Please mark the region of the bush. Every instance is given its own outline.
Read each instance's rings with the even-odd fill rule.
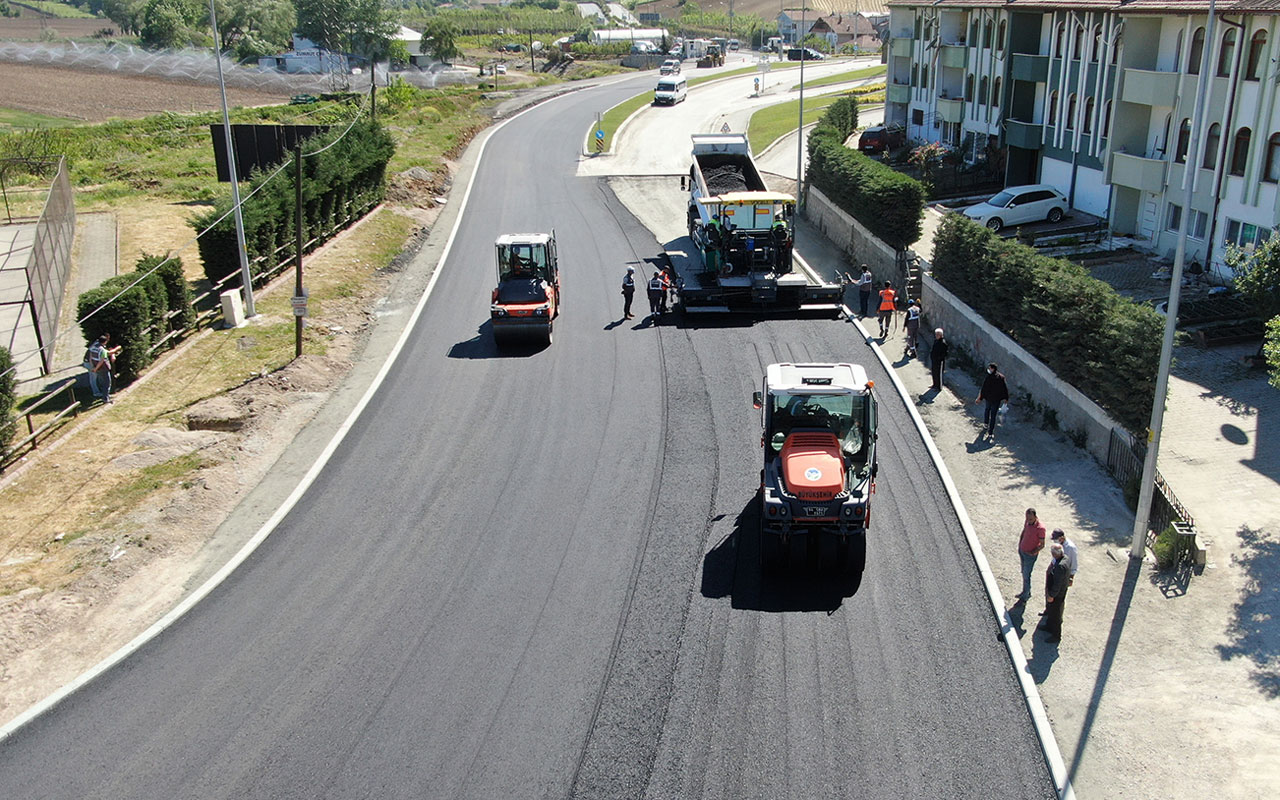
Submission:
[[[1024,245],[1003,239],[958,213],[946,216],[935,238],[933,274],[938,281],[1065,380],[1108,411],[1131,431],[1143,431],[1151,410],[1163,323],[1155,310],[1119,296],[1109,285],[1091,277],[1084,268],[1067,260],[1047,257]]]
[[[164,332],[192,328],[195,324],[197,315],[193,303],[193,295],[189,284],[186,279],[181,258],[169,256],[151,255],[144,253],[135,264],[135,273],[142,273],[154,270],[164,289],[164,311],[170,315],[165,325],[162,320],[160,330]]]
[[[1160,568],[1167,569],[1174,567],[1177,553],[1177,540],[1178,536],[1171,524],[1157,536],[1152,546],[1153,553]]]
[[[116,297],[137,275],[122,275],[104,282],[101,286],[85,292],[78,297],[77,312],[85,342],[93,342],[104,333],[111,334],[111,345],[121,345],[122,350],[116,361],[116,369],[121,381],[126,383],[137,377],[152,360],[151,347],[153,340],[148,330],[155,315],[152,306],[153,291],[148,291],[146,279]],[[160,282],[153,274],[154,283]]]
[[[919,239],[921,234],[921,221],[926,194],[923,186],[917,181],[844,145],[847,135],[828,112],[809,134],[810,181],[839,207],[863,224],[874,234],[896,249],[905,248]]]
[[[13,410],[15,406],[15,376],[13,359],[8,348],[0,346],[0,450],[5,450],[14,439],[17,429],[16,419],[13,415]]]

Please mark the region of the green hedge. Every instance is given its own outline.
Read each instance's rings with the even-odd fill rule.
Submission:
[[[8,348],[0,346],[0,450],[7,448],[14,438],[17,430],[17,424],[13,412],[16,400],[15,395],[15,386],[16,382],[13,359]]]
[[[829,112],[809,134],[809,178],[811,185],[823,192],[830,200],[865,226],[875,235],[896,249],[902,249],[917,241],[921,234],[921,223],[926,194],[923,186],[917,181],[844,145],[851,130]]]
[[[1002,238],[955,212],[945,218],[934,240],[933,276],[951,292],[1054,371],[1056,375],[1091,398],[1131,431],[1143,431],[1149,420],[1164,322],[1155,310],[1118,295],[1107,283],[1091,277],[1085,268],[1068,261],[1039,255],[1033,248]]]
[[[303,232],[306,242],[316,238],[313,249],[334,233],[335,226],[353,221],[354,214],[379,203],[385,196],[385,177],[387,164],[394,152],[394,144],[388,132],[379,125],[368,121],[356,124],[329,149],[303,160]],[[253,176],[242,209],[247,251],[253,276],[294,255],[295,197],[292,165],[268,182],[266,172]],[[240,272],[234,216],[229,214],[198,240],[206,275],[213,284]],[[210,211],[189,221],[194,230],[203,231],[231,208],[230,197],[224,198]],[[304,153],[316,152],[342,135],[341,129],[313,138],[304,144]],[[261,190],[249,198],[249,192],[266,183]],[[238,277],[227,286],[239,286]],[[262,263],[251,263],[262,256]],[[275,254],[279,246],[286,248]]]

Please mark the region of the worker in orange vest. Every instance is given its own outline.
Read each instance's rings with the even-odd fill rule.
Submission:
[[[886,338],[895,308],[896,293],[890,281],[885,281],[884,287],[879,293],[880,302],[878,307],[879,333],[879,338]]]

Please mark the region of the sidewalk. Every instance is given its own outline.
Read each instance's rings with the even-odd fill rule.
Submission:
[[[1079,797],[1263,797],[1280,784],[1280,594],[1273,583],[1280,566],[1280,450],[1275,441],[1280,418],[1280,393],[1269,387],[1261,372],[1244,369],[1234,351],[1181,349],[1171,383],[1160,469],[1211,540],[1210,567],[1199,575],[1171,575],[1127,558],[1134,519],[1114,481],[1101,466],[1060,432],[1041,430],[1039,417],[1015,406],[993,442],[980,441],[976,380],[956,368],[947,372],[943,393],[931,392],[927,358],[903,360],[900,332],[883,345],[917,404],[959,490],[1009,609],[1021,582],[1015,547],[1026,507],[1035,507],[1048,528],[1063,527],[1080,549],[1080,573],[1069,595],[1062,642],[1056,646],[1033,634],[1043,602],[1041,557],[1033,600],[1013,613],[1027,658]],[[796,250],[828,276],[843,268],[846,258],[807,223],[801,223]],[[931,254],[931,235],[915,249]]]

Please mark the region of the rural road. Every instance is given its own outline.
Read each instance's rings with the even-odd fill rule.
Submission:
[[[880,476],[866,574],[854,595],[818,581],[761,582],[752,532],[760,456],[758,423],[749,401],[767,362],[858,360],[881,388],[891,381],[851,326],[833,319],[619,324],[621,271],[657,255],[660,245],[601,177],[578,175],[582,134],[594,114],[648,85],[650,76],[562,97],[531,109],[492,134],[448,260],[390,375],[303,499],[233,576],[164,634],[0,744],[0,796],[21,798],[608,797],[925,797],[1052,798],[1055,791],[953,508],[900,399],[881,391]],[[553,347],[508,355],[495,352],[486,322],[497,233],[551,229],[558,234],[566,306]],[[686,151],[689,131],[670,126],[649,152]]]

